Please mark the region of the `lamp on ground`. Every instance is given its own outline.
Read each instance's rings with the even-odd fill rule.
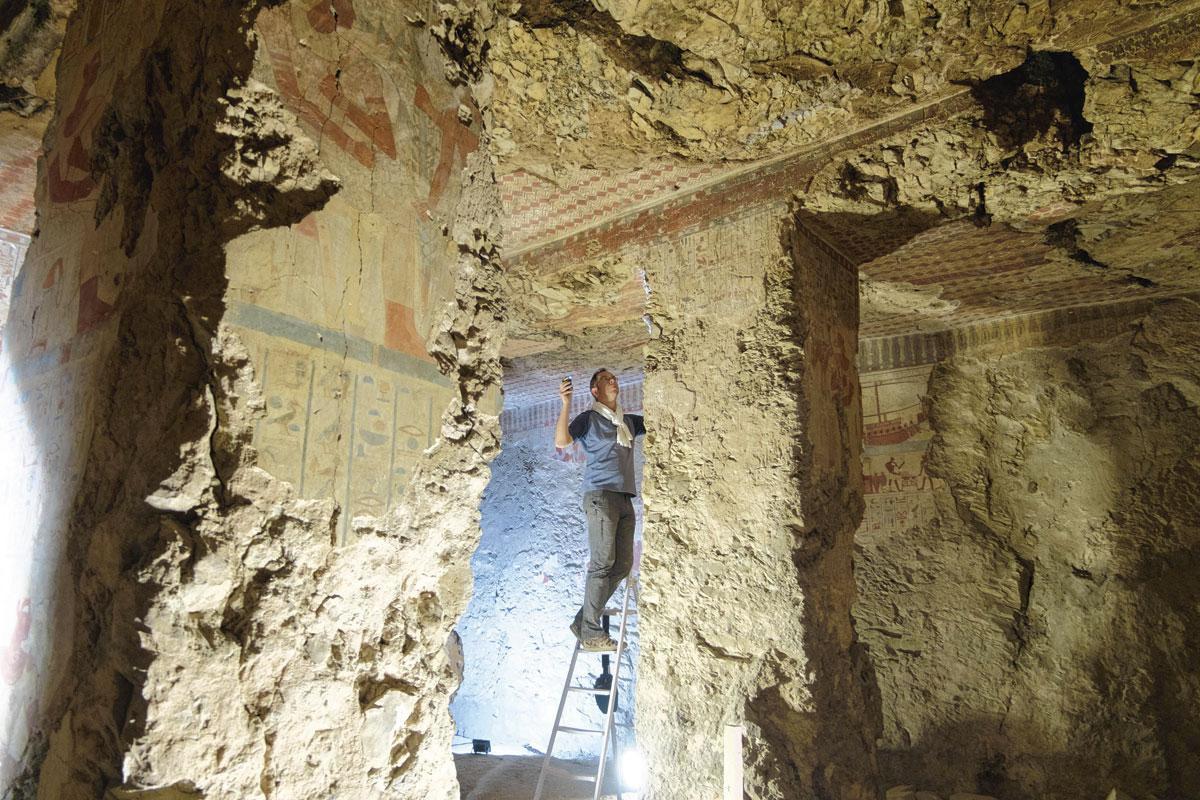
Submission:
[[[632,747],[622,751],[619,758],[619,773],[622,790],[640,794],[646,780],[646,766],[644,757],[638,749]]]

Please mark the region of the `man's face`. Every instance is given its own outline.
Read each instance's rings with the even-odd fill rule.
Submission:
[[[593,396],[600,402],[611,405],[616,402],[619,392],[619,386],[615,375],[607,371],[603,371],[597,376],[595,385],[592,389]]]

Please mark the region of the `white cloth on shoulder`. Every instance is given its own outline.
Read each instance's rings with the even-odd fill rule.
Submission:
[[[625,447],[632,447],[633,441],[633,436],[618,401],[614,410],[596,400],[592,406],[592,410],[604,417],[614,424],[616,428],[618,444]]]

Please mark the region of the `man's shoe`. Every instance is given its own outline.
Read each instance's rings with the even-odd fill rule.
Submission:
[[[579,625],[579,620],[577,619],[569,625],[570,630],[577,640],[582,640],[581,631]]]
[[[582,642],[582,649],[589,652],[609,652],[617,650],[617,643],[610,637],[605,634],[600,636],[591,638]]]

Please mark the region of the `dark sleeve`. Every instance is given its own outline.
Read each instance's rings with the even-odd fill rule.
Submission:
[[[644,435],[646,432],[643,415],[627,414],[625,416],[632,433],[635,438],[639,435]]]
[[[573,440],[581,440],[585,438],[589,430],[591,413],[590,411],[584,411],[575,417],[569,425],[568,430]]]

